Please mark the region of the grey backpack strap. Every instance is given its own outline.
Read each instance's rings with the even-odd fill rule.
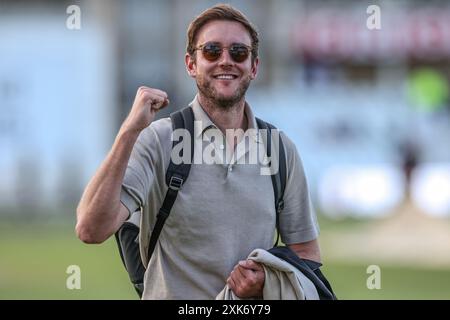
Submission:
[[[267,130],[267,137],[262,136],[266,146],[266,154],[270,160],[272,153],[272,142],[277,143],[278,145],[278,163],[279,161],[278,171],[271,175],[274,192],[275,200],[276,220],[277,238],[274,246],[277,246],[279,241],[280,235],[280,214],[284,208],[284,193],[286,185],[286,174],[287,174],[285,150],[282,139],[280,134],[276,135],[279,137],[278,141],[272,141],[271,136],[272,130],[277,130],[276,127],[256,117],[256,121],[259,129]],[[276,146],[274,149],[277,150]]]
[[[193,158],[194,144],[194,115],[191,107],[187,107],[179,111],[175,112],[170,115],[172,122],[173,132],[177,129],[187,129],[190,134],[190,145],[184,145],[184,148],[189,147],[191,148],[191,158],[189,163],[185,163],[175,164],[170,156],[170,162],[166,174],[166,182],[168,189],[160,209],[158,213],[156,222],[150,238],[147,257],[147,263],[149,262],[153,253],[160,234],[166,220],[169,216],[174,203],[177,197],[178,192],[187,179],[189,174]],[[187,137],[183,135],[183,139],[181,142],[173,141],[172,149],[179,143],[187,143],[183,140]],[[181,159],[183,154],[183,149],[181,149]]]

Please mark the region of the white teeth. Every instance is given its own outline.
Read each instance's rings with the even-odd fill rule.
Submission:
[[[215,78],[220,79],[227,80],[231,80],[235,78],[235,76],[233,75],[217,75],[219,76],[215,76]]]

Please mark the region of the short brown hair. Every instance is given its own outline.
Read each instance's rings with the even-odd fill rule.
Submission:
[[[206,24],[211,21],[218,20],[236,21],[242,24],[246,28],[250,35],[252,40],[252,63],[258,56],[258,48],[259,44],[258,33],[256,29],[243,13],[228,4],[218,4],[204,11],[191,22],[188,28],[187,35],[187,47],[186,51],[193,57],[195,53],[196,38],[199,30]]]

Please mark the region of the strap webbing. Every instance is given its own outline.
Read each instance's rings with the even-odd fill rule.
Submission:
[[[191,158],[189,163],[174,164],[170,156],[170,162],[166,174],[166,182],[168,189],[160,209],[158,213],[156,222],[150,238],[148,250],[147,261],[149,262],[156,246],[159,237],[166,220],[169,216],[174,203],[177,197],[178,192],[187,179],[190,171],[194,150],[194,115],[191,107],[187,107],[171,114],[172,124],[173,131],[186,128],[190,135],[190,141],[183,141],[187,137],[183,135],[181,141],[173,141],[172,150],[179,143],[185,144],[181,150],[181,158],[183,155],[184,148],[191,147]],[[190,146],[185,145],[190,142]]]
[[[284,207],[284,194],[286,183],[286,162],[284,146],[280,135],[282,134],[278,133],[279,140],[273,142],[277,143],[278,155],[278,171],[271,175],[274,192],[275,201],[276,219],[277,238],[274,246],[278,246],[280,235],[280,214]],[[272,153],[272,130],[277,130],[277,128],[270,124],[256,117],[257,124],[259,129],[263,129],[267,130],[267,137],[262,136],[266,146],[266,152],[269,159],[271,159]]]

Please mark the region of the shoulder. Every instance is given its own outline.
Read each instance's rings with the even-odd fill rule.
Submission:
[[[287,156],[291,156],[296,153],[297,153],[297,150],[296,146],[292,140],[281,130],[280,129],[280,134],[285,150]]]
[[[266,120],[259,119],[274,127],[280,135],[281,139],[284,149],[287,163],[288,163],[289,167],[295,159],[295,158],[299,158],[298,152],[295,144],[294,143],[287,135],[282,129],[274,126],[269,122],[265,121]]]
[[[297,148],[294,142],[282,131],[281,130],[280,134],[282,142],[284,147],[285,153],[286,158],[287,170],[288,175],[293,173],[296,169],[301,168],[303,167],[302,161]]]
[[[171,140],[172,128],[171,119],[168,117],[154,121],[146,128],[141,132],[139,139],[149,143],[153,142],[156,139],[159,143],[163,143]]]
[[[292,153],[290,152],[295,151],[296,151],[296,147],[292,140],[290,139],[282,129],[283,128],[276,127],[272,124],[271,123],[261,119],[262,118],[259,118],[261,122],[261,120],[274,128],[273,130],[278,130],[276,131],[280,134],[282,142],[286,152]]]
[[[152,122],[149,127],[145,129],[151,130],[160,136],[170,135],[172,132],[172,125],[170,117],[166,117]]]
[[[154,121],[146,128],[141,132],[136,143],[135,147],[140,153],[145,155],[151,159],[160,159],[156,162],[162,161],[164,163],[166,162],[169,156],[172,145],[172,127],[170,118],[164,118]]]

